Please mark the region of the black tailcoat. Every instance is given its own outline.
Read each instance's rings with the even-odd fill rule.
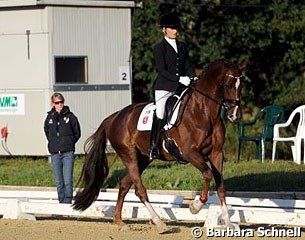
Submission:
[[[184,42],[176,41],[178,53],[174,50],[172,46],[167,42],[164,37],[163,40],[154,46],[154,53],[155,63],[158,73],[155,85],[155,89],[158,90],[175,91],[178,85],[179,77],[182,76],[187,76],[192,77],[194,76],[194,72],[189,60],[188,52],[186,44]]]

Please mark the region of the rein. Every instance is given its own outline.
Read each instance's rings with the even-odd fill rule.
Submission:
[[[240,100],[238,99],[231,99],[223,98],[219,101],[215,99],[203,92],[197,89],[193,86],[191,86],[189,87],[203,96],[214,102],[223,107],[227,109],[229,109],[229,108],[226,103],[233,104],[233,106],[237,106],[240,105]],[[243,75],[236,77],[232,75],[226,74],[229,78],[230,77],[240,80],[242,77],[243,79]],[[223,87],[223,82],[222,85]]]
[[[205,93],[197,89],[193,86],[190,86],[191,89],[192,87],[192,89],[200,94],[205,97],[221,106],[225,107],[225,105],[223,99],[220,101],[218,101],[211,97]]]

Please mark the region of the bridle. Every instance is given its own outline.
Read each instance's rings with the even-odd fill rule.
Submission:
[[[222,106],[223,106],[228,110],[237,106],[240,106],[240,101],[239,97],[238,99],[231,99],[223,98],[222,101]],[[227,77],[228,75],[228,77],[236,79],[236,80],[240,85],[241,83],[241,82],[244,77],[244,75],[237,76],[229,75],[231,74],[226,74]],[[222,94],[224,97],[224,83],[222,83]]]
[[[195,91],[204,96],[210,100],[225,108],[226,110],[230,110],[230,109],[235,107],[240,106],[240,99],[230,99],[222,97],[223,98],[219,101],[213,98],[212,97],[196,88],[192,85],[191,88]],[[235,76],[228,74],[225,75],[231,78],[233,78],[240,82],[242,82],[240,81],[246,77],[242,74],[239,76]],[[223,81],[221,85],[222,87],[222,96],[224,96],[224,83]]]

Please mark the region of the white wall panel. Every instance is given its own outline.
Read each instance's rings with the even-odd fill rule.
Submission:
[[[0,61],[1,70],[0,85],[2,89],[34,89],[49,88],[49,69],[48,46],[48,38],[47,34],[31,34],[29,37],[29,50],[28,47],[27,36],[25,35],[0,35],[0,50],[1,54]]]
[[[54,56],[88,56],[88,86],[110,84],[123,84],[119,77],[119,69],[129,65],[131,34],[131,10],[127,8],[56,6],[38,6],[30,8],[2,8],[0,4],[0,94],[10,93],[19,94],[24,94],[25,108],[25,115],[0,115],[0,129],[7,124],[9,129],[8,146],[11,152],[16,155],[48,155],[43,128],[43,123],[47,113],[50,109],[50,97],[53,93],[54,81]],[[113,112],[121,109],[131,103],[131,90],[101,90],[85,91],[63,91],[67,104],[79,119],[82,131],[82,136],[76,147],[76,153],[83,153],[83,146],[85,141],[97,128],[103,119]],[[1,147],[0,155],[7,155]],[[27,37],[26,30],[30,31],[29,38]]]
[[[130,9],[102,8],[69,8],[57,7],[53,9],[53,53],[55,56],[60,55],[84,55],[88,56],[89,84],[119,84],[119,66],[129,66],[130,44],[131,40]]]
[[[9,149],[13,155],[22,155],[33,156],[46,155],[48,154],[46,146],[46,139],[44,135],[43,126],[44,119],[46,115],[45,107],[46,97],[45,91],[41,90],[27,91],[26,90],[20,91],[7,91],[6,92],[0,91],[0,94],[5,93],[24,94],[25,108],[25,114],[16,116],[12,115],[0,115],[0,128],[7,126],[9,132],[7,140],[7,145]],[[0,151],[0,155],[8,155],[1,146]]]
[[[30,9],[8,10],[10,9],[4,10],[0,10],[0,34],[25,34],[26,30],[31,30],[32,33],[40,33],[48,31],[47,27],[48,25],[47,18],[47,14],[43,7],[42,9]]]

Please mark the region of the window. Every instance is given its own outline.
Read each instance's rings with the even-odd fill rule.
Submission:
[[[55,83],[86,83],[88,82],[87,75],[87,57],[85,56],[72,57],[68,56],[63,56],[65,57],[55,57]]]

